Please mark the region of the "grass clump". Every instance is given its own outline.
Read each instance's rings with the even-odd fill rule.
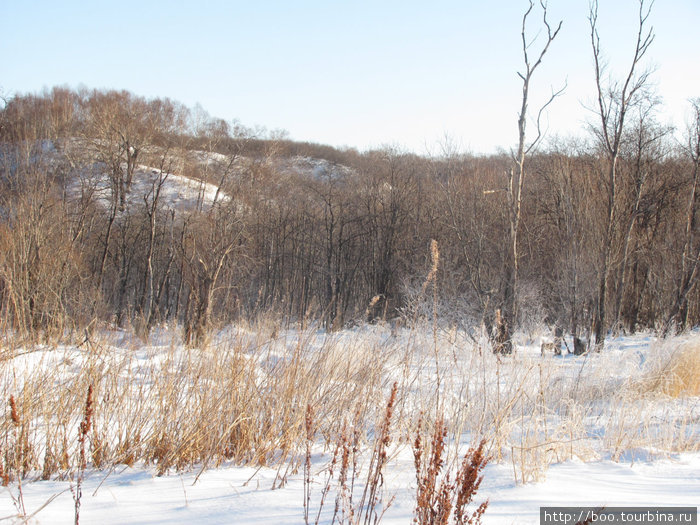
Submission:
[[[700,396],[700,341],[695,339],[678,344],[673,341],[659,347],[658,353],[651,360],[648,373],[642,380],[641,387],[642,391],[658,393],[674,398],[686,396]]]

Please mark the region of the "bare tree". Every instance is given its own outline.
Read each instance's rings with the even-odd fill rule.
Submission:
[[[606,327],[606,301],[609,282],[614,229],[618,221],[616,204],[619,184],[618,163],[629,110],[640,102],[644,95],[652,71],[648,69],[638,72],[642,60],[648,51],[654,39],[653,28],[647,29],[652,2],[648,6],[646,0],[639,0],[636,41],[631,63],[622,82],[616,81],[609,77],[605,79],[606,67],[603,61],[598,25],[598,0],[591,0],[589,14],[590,34],[594,63],[594,69],[597,92],[597,111],[598,126],[594,128],[594,132],[603,150],[605,163],[603,177],[607,200],[606,223],[600,260],[597,308],[593,331],[596,339],[596,347],[599,351],[604,343]]]
[[[72,96],[63,97],[63,91],[55,90],[42,96],[18,96],[6,101],[0,115],[0,315],[2,328],[11,327],[20,336],[43,336],[45,340],[53,339],[60,340],[70,332],[88,325],[90,312],[85,305],[92,290],[89,283],[82,279],[83,255],[80,250],[83,228],[79,214],[75,220],[65,191],[60,187],[69,168],[55,149],[64,130],[72,126]]]
[[[188,296],[184,338],[187,344],[200,346],[207,345],[214,304],[214,300],[225,265],[241,242],[244,229],[242,222],[237,216],[236,203],[226,203],[225,205],[213,207],[209,212],[193,214],[190,221],[186,224],[180,248],[187,268],[186,277],[190,288]]]
[[[593,218],[598,216],[593,206],[580,206],[584,202],[591,202],[590,185],[585,183],[590,171],[589,163],[580,154],[584,146],[577,142],[556,141],[550,153],[538,160],[538,176],[534,190],[538,197],[534,204],[535,214],[530,231],[535,233],[535,240],[528,240],[535,245],[537,255],[529,271],[546,291],[547,313],[551,322],[560,327],[566,327],[572,336],[579,337],[584,326],[584,315],[585,305],[593,296],[596,281],[590,258],[590,247],[596,231],[590,227]]]
[[[625,155],[629,160],[625,164],[625,183],[619,194],[621,198],[619,217],[620,231],[617,237],[622,252],[617,259],[615,266],[617,270],[616,286],[612,325],[615,331],[625,327],[623,317],[634,324],[634,316],[623,316],[623,309],[625,305],[624,299],[630,286],[631,261],[635,260],[635,248],[644,223],[650,222],[644,219],[662,206],[668,186],[658,172],[661,160],[667,153],[664,139],[671,131],[671,127],[658,125],[655,120],[653,113],[657,104],[657,100],[649,100],[649,104],[639,105],[637,113],[636,124],[632,129],[625,149],[630,150]],[[635,326],[628,323],[626,327],[633,331]],[[638,295],[638,291],[631,291]]]
[[[512,353],[511,337],[517,315],[516,305],[519,265],[519,232],[522,213],[523,190],[526,173],[525,164],[527,155],[536,148],[542,138],[541,117],[544,111],[565,88],[552,93],[550,97],[539,109],[536,120],[536,138],[528,143],[526,133],[531,79],[562,27],[562,21],[553,29],[547,18],[547,3],[540,0],[540,6],[542,10],[542,24],[546,32],[546,40],[538,52],[531,56],[531,47],[535,41],[529,41],[526,31],[527,20],[534,8],[534,3],[530,0],[529,6],[522,19],[521,37],[523,58],[525,69],[517,74],[522,81],[522,92],[521,107],[518,117],[518,148],[513,154],[513,164],[507,173],[507,200],[510,240],[505,267],[505,282],[503,292],[503,305],[500,315],[496,316],[502,326],[498,327],[494,350],[503,353]]]
[[[104,244],[100,260],[98,282],[102,288],[114,227],[119,213],[126,210],[126,196],[130,189],[139,154],[149,141],[148,136],[154,128],[147,129],[148,114],[145,100],[135,97],[127,92],[107,92],[93,91],[86,102],[86,109],[90,116],[84,135],[95,159],[105,167],[110,183],[109,213],[104,238]]]
[[[689,194],[686,210],[684,241],[681,262],[681,274],[678,282],[675,300],[664,324],[664,333],[668,333],[674,321],[678,329],[683,329],[687,323],[688,305],[688,296],[696,284],[700,270],[700,245],[697,241],[697,216],[700,197],[700,190],[698,186],[700,181],[700,98],[691,99],[692,111],[692,119],[687,132],[687,141],[684,149],[691,162],[692,169]]]

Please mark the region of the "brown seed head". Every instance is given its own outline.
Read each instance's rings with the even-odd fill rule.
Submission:
[[[11,414],[11,419],[13,423],[17,426],[19,426],[20,422],[20,421],[17,410],[16,402],[13,395],[11,395],[9,399],[9,402]]]
[[[91,428],[92,422],[92,418],[94,410],[93,407],[93,386],[94,385],[90,384],[87,391],[85,408],[84,413],[84,418],[80,425],[79,431],[81,436],[87,435]]]

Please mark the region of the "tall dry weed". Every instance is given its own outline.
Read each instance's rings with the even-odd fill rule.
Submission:
[[[417,483],[416,496],[416,507],[414,513],[414,523],[422,525],[446,525],[451,522],[458,525],[467,523],[474,524],[481,523],[481,519],[488,506],[488,500],[481,503],[473,510],[468,510],[469,505],[473,502],[483,480],[483,470],[488,462],[485,452],[486,443],[483,439],[477,446],[469,449],[464,456],[456,472],[451,472],[447,467],[447,427],[443,419],[439,419],[435,422],[433,431],[428,440],[422,433],[422,417],[419,421],[413,446],[414,462]]]

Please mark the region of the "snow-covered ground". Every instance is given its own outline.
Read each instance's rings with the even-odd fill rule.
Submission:
[[[128,191],[126,202],[127,208],[137,210],[152,205],[154,194],[160,186],[159,201],[164,209],[179,212],[185,212],[199,208],[208,209],[216,202],[225,202],[230,198],[215,185],[181,175],[164,172],[156,168],[143,165],[138,165],[134,171],[132,183]],[[90,171],[86,170],[73,180],[69,187],[72,193],[78,197],[88,193],[92,195],[103,208],[108,209],[110,205],[111,195],[111,185],[109,177],[105,174],[103,165],[95,164]]]
[[[540,506],[698,506],[700,500],[700,397],[689,395],[672,397],[642,390],[645,380],[657,365],[695,335],[659,342],[650,334],[611,339],[602,353],[583,356],[540,356],[539,341],[522,339],[515,356],[498,359],[452,332],[442,333],[439,344],[431,345],[432,334],[404,331],[397,336],[384,327],[361,327],[335,334],[291,331],[264,337],[244,329],[221,332],[219,339],[235,337],[250,340],[247,360],[257,363],[258,384],[265,384],[265,375],[279,372],[278,364],[303,343],[308,346],[307,360],[316,353],[345,355],[348,360],[362,360],[361,351],[367,348],[380,359],[384,386],[396,380],[403,384],[401,407],[396,406],[396,429],[384,478],[382,502],[389,503],[381,523],[406,525],[414,518],[416,479],[409,421],[439,396],[447,418],[462,431],[455,432],[464,447],[478,435],[488,435],[492,461],[487,467],[475,503],[490,499],[483,523],[539,523]],[[229,461],[205,467],[200,463],[160,475],[155,465],[138,461],[131,467],[123,465],[98,469],[88,465],[83,483],[80,518],[84,524],[163,523],[238,523],[255,525],[304,523],[303,446],[297,456],[269,466],[239,465]],[[15,357],[2,363],[3,398],[44,370],[51,370],[58,389],[71,384],[70,377],[92,362],[86,348],[63,347],[26,353],[20,349]],[[118,360],[132,382],[152,380],[158,370],[186,352],[170,340],[167,332],[157,332],[147,346],[127,334],[111,336],[109,349],[97,360]],[[23,504],[31,523],[57,524],[74,522],[74,483],[55,474],[49,481],[39,480],[39,473],[30,473],[21,486]],[[311,456],[311,523],[315,522],[333,451],[319,435]],[[0,498],[0,518],[18,515],[20,487],[13,481]],[[321,512],[319,524],[333,521],[335,480]],[[249,349],[270,346],[262,355]],[[312,365],[322,371],[325,360]],[[139,392],[148,399],[148,386]],[[577,389],[574,397],[566,397],[572,388]],[[506,413],[502,405],[517,407]],[[359,488],[365,478],[358,474]]]
[[[165,524],[186,523],[271,525],[304,523],[303,500],[303,478],[301,474],[291,475],[283,488],[271,489],[277,475],[277,469],[227,466],[204,472],[196,482],[197,471],[160,477],[147,468],[120,467],[111,472],[90,472],[84,484],[80,518],[84,524]],[[489,505],[483,521],[488,524],[539,524],[539,507],[544,506],[700,506],[700,453],[684,453],[656,461],[631,457],[619,462],[604,460],[588,463],[569,461],[551,466],[544,481],[525,485],[516,485],[510,465],[490,464],[486,470],[478,501],[488,498]],[[55,524],[74,523],[74,504],[68,481],[39,481],[23,485],[24,499],[28,514],[34,512],[54,495],[59,495],[33,517],[32,523]],[[381,522],[387,524],[408,524],[412,520],[415,501],[415,481],[411,458],[404,454],[389,468],[385,493],[395,498]],[[17,513],[7,493],[0,501],[0,518]],[[318,508],[320,487],[314,486],[311,509]],[[330,523],[333,505],[331,500],[320,523]]]

